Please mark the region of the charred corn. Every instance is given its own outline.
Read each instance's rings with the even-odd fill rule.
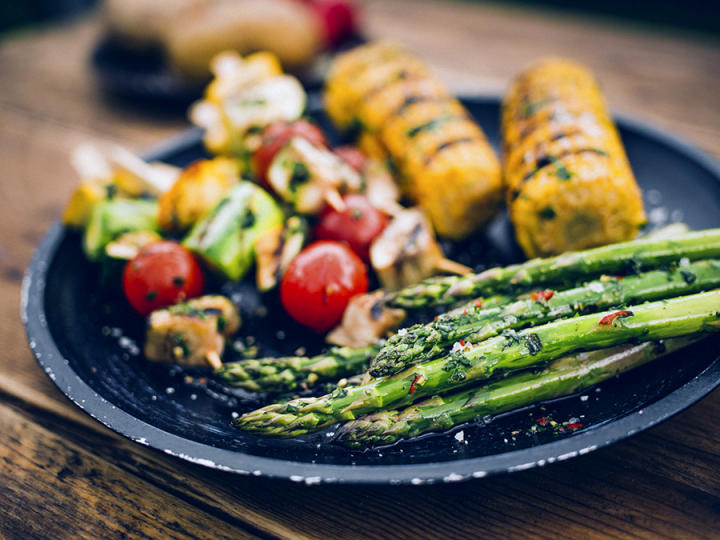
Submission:
[[[527,69],[514,81],[503,102],[502,121],[505,181],[507,185],[508,205],[518,241],[528,257],[544,256],[631,239],[646,222],[640,190],[636,183],[621,142],[600,90],[592,74],[581,65],[563,59],[547,59]]]
[[[378,159],[389,158],[397,172],[401,188],[425,210],[438,234],[453,238],[462,238],[476,229],[494,215],[502,198],[502,183],[498,161],[481,130],[458,101],[450,96],[446,88],[432,76],[424,64],[398,47],[380,42],[362,46],[340,56],[329,72],[325,95],[326,108],[330,117],[339,129],[359,130],[358,146],[369,155]]]

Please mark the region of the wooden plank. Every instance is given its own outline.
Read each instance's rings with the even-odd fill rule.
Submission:
[[[650,538],[656,537],[703,536],[711,523],[720,526],[720,493],[709,487],[717,473],[707,480],[703,469],[680,475],[656,469],[653,461],[648,462],[642,457],[652,453],[658,439],[651,432],[594,454],[542,469],[465,484],[412,487],[376,487],[320,486],[311,489],[301,485],[228,475],[181,462],[141,448],[101,428],[91,429],[72,418],[57,416],[54,410],[30,407],[27,401],[11,400],[12,404],[35,423],[50,428],[63,440],[85,445],[98,457],[200,507],[207,507],[227,521],[242,520],[265,533],[281,537],[358,537],[407,536],[472,535],[476,530],[532,537],[541,525],[544,536],[583,535]],[[686,451],[683,447],[678,454],[666,456],[669,463],[681,460]],[[696,484],[705,481],[705,490],[697,489]],[[373,516],[370,522],[362,516]]]
[[[0,441],[0,493],[3,509],[2,531],[16,538],[68,538],[77,537],[114,538],[256,538],[251,532],[220,520],[177,498],[171,498],[162,490],[94,456],[85,446],[64,439],[5,406],[0,404],[0,430],[4,434]]]

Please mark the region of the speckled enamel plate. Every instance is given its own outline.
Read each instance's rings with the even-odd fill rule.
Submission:
[[[585,454],[651,427],[693,404],[720,384],[719,340],[714,338],[600,385],[581,394],[460,426],[448,433],[429,435],[371,451],[353,452],[333,443],[333,428],[311,436],[282,440],[247,434],[228,426],[233,415],[261,405],[263,397],[223,387],[200,372],[188,372],[175,367],[149,365],[139,354],[144,322],[128,310],[112,286],[104,286],[97,268],[83,259],[78,236],[57,224],[43,240],[28,270],[23,284],[22,311],[30,345],[41,367],[67,397],[101,423],[139,443],[195,463],[230,472],[285,479],[312,484],[324,482],[410,484],[456,481],[533,468]],[[645,194],[647,208],[653,226],[680,219],[696,229],[720,226],[720,166],[685,143],[632,120],[622,118],[617,121],[632,165]],[[222,289],[240,302],[245,322],[239,337],[246,344],[259,345],[261,354],[289,354],[302,345],[311,353],[323,346],[286,317],[273,296],[260,297],[249,282]],[[507,220],[501,215],[483,235],[462,244],[445,246],[452,256],[477,266],[514,262],[520,257]],[[203,156],[200,132],[189,131],[146,156],[182,165]],[[498,141],[498,98],[474,98],[463,100],[495,145]],[[552,419],[558,426],[568,422],[583,425],[578,430],[538,429],[537,417]]]

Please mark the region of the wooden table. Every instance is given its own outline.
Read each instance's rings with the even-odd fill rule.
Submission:
[[[186,126],[183,119],[137,112],[109,104],[98,92],[87,70],[86,55],[101,31],[97,19],[89,18],[63,27],[16,35],[0,48],[0,300],[0,486],[0,537],[16,538],[225,537],[538,537],[712,537],[720,530],[720,390],[664,424],[614,446],[566,462],[531,471],[459,484],[410,487],[305,486],[292,483],[226,475],[165,456],[119,437],[72,406],[39,369],[28,348],[18,314],[20,281],[35,245],[58,216],[76,179],[67,161],[71,147],[84,140],[111,140],[142,150]],[[613,109],[640,117],[687,138],[709,152],[720,156],[719,45],[701,38],[555,14],[459,3],[369,1],[365,12],[370,35],[402,41],[434,65],[453,88],[469,91],[500,91],[514,72],[531,59],[546,54],[566,54],[587,63],[600,76]]]

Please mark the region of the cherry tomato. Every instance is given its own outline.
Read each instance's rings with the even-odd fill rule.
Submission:
[[[280,291],[282,304],[291,317],[300,323],[318,332],[325,332],[340,323],[344,312],[351,297],[366,292],[368,288],[368,280],[365,265],[346,245],[331,241],[318,241],[308,246],[291,261],[282,279]]]
[[[204,289],[204,278],[200,265],[192,254],[178,243],[170,241],[158,241],[146,246],[131,260],[126,264],[123,274],[123,290],[130,305],[141,315],[147,315],[152,311],[202,294]]]
[[[337,155],[358,172],[362,172],[363,169],[367,160],[367,156],[357,148],[352,146],[343,146],[333,149],[334,153]]]
[[[344,39],[357,31],[357,16],[354,4],[348,0],[315,0],[310,3],[321,20],[325,36],[326,41],[330,47],[338,46]]]
[[[292,137],[301,137],[306,139],[314,145],[323,146],[327,146],[327,142],[323,133],[318,127],[304,120],[300,120],[290,123],[280,122],[271,124],[264,129],[262,133],[262,140],[261,145],[253,155],[253,165],[254,171],[259,181],[264,187],[269,188],[266,177],[266,173],[274,157]]]
[[[324,210],[314,231],[315,238],[321,240],[334,240],[347,243],[354,252],[368,263],[370,246],[374,239],[384,230],[388,223],[388,217],[370,204],[364,196],[357,194],[348,194],[343,199],[347,208],[340,212],[328,206]]]

